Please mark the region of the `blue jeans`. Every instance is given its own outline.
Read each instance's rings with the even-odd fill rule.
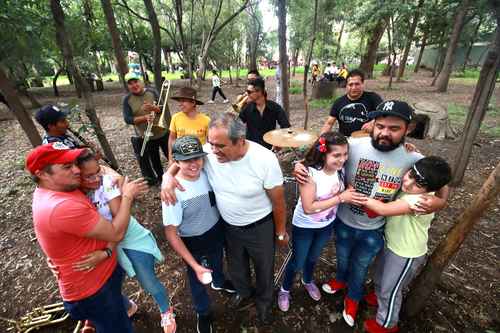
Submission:
[[[222,286],[226,280],[223,271],[223,247],[222,244],[214,250],[205,253],[201,252],[191,252],[195,260],[200,264],[204,258],[208,263],[209,267],[212,271],[213,284],[218,287]],[[210,311],[210,300],[206,288],[198,279],[193,269],[187,264],[187,271],[192,297],[192,301],[196,312],[201,315],[207,315]]]
[[[97,333],[132,333],[133,330],[131,322],[127,315],[125,300],[121,293],[121,288],[124,275],[124,271],[118,265],[112,275],[96,294],[81,300],[68,302],[64,302],[65,309],[71,316],[74,320],[90,320],[95,327]]]
[[[296,272],[303,270],[303,279],[304,283],[312,283],[314,267],[324,247],[331,237],[334,227],[335,221],[327,226],[322,228],[303,228],[295,226],[292,227],[292,256],[286,267],[282,287],[283,289],[288,291],[292,286]]]
[[[129,259],[136,273],[136,277],[142,288],[152,296],[160,308],[161,313],[166,312],[169,308],[169,299],[167,291],[163,284],[159,280],[155,273],[154,267],[155,263],[155,259],[153,255],[143,252],[124,248],[123,250]]]
[[[364,285],[365,278],[369,267],[378,252],[382,249],[384,244],[383,231],[383,227],[373,230],[365,230],[353,228],[345,224],[337,218],[335,231],[336,239],[337,271],[336,279],[340,282],[347,283],[348,289],[347,297],[359,302],[363,295]]]

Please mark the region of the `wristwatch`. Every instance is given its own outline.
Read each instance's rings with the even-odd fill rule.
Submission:
[[[112,249],[111,249],[107,247],[106,248],[102,250],[105,252],[106,252],[107,257],[110,258],[112,255]]]
[[[278,236],[277,234],[277,238],[279,241],[283,241],[285,239],[285,235],[283,234],[279,234]]]

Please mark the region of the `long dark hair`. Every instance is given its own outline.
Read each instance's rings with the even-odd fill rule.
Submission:
[[[331,146],[340,145],[348,145],[347,138],[342,134],[338,132],[334,132],[330,131],[323,134],[317,139],[306,153],[305,158],[304,165],[307,167],[312,167],[318,170],[322,169],[324,167],[326,154],[332,151]]]
[[[320,170],[324,167],[326,154],[332,151],[332,146],[343,145],[348,145],[347,137],[340,133],[336,132],[328,131],[330,132],[323,133],[313,144],[307,152],[305,156],[305,159],[303,164],[307,167],[311,167]],[[339,170],[338,173],[341,182],[344,183],[344,186],[347,186],[345,176],[343,170]]]

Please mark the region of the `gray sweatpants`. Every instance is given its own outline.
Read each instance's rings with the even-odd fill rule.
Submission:
[[[397,325],[403,297],[403,291],[416,275],[419,269],[425,263],[426,255],[415,258],[408,258],[399,256],[386,247],[385,247],[376,259],[375,266],[375,274],[374,278],[375,292],[377,296],[378,304],[376,319],[377,323],[386,328],[391,328]]]

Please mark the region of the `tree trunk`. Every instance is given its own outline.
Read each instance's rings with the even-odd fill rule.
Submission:
[[[412,23],[408,34],[406,43],[401,61],[400,61],[398,73],[396,81],[399,82],[401,81],[405,70],[406,64],[411,47],[417,26],[419,19],[421,7],[422,7],[424,0],[419,0],[417,7],[415,11]]]
[[[155,10],[153,5],[152,0],[144,0],[144,4],[146,8],[151,26],[152,31],[153,35],[153,59],[154,77],[155,87],[158,92],[161,90],[162,82],[161,57],[161,51],[162,53],[161,44],[161,39],[160,28]]]
[[[57,85],[57,80],[60,75],[64,69],[63,67],[62,67],[58,69],[53,78],[52,82],[54,94],[55,97],[59,97],[59,93]]]
[[[278,81],[281,97],[281,101],[277,102],[281,104],[288,119],[289,117],[289,87],[288,83],[289,79],[288,70],[288,59],[286,41],[286,0],[278,0],[277,2],[278,12],[278,30],[279,52],[279,63],[281,74],[279,83]]]
[[[337,45],[334,58],[335,61],[338,61],[339,53],[340,55],[341,43],[342,36],[343,34],[345,21],[343,20],[342,19],[341,27],[337,41]]]
[[[438,75],[441,70],[444,60],[446,50],[444,46],[444,37],[447,31],[443,30],[442,34],[442,38],[440,43],[439,46],[439,51],[434,64],[432,76],[434,78],[430,86],[434,86],[436,82]]]
[[[31,107],[32,108],[39,108],[42,106],[41,104],[28,89],[29,88],[23,85],[18,88],[19,92],[26,97],[30,101]]]
[[[202,45],[201,50],[198,56],[198,64],[197,85],[200,86],[201,82],[202,76],[206,68],[206,60],[208,56],[208,52],[212,44],[215,40],[217,36],[224,28],[224,27],[240,14],[247,6],[249,0],[245,0],[243,4],[234,12],[228,17],[219,25],[217,26],[218,19],[221,11],[222,5],[222,0],[220,0],[217,12],[214,16],[210,29],[207,34],[202,41]]]
[[[297,62],[298,62],[299,49],[298,47],[294,49],[293,56],[293,69],[292,76],[295,77],[296,73]]]
[[[3,94],[9,105],[9,107],[13,112],[18,121],[26,135],[32,146],[35,147],[42,144],[42,140],[40,135],[29,113],[25,108],[16,92],[14,84],[9,79],[3,69],[0,66],[0,90]]]
[[[391,15],[387,23],[388,42],[390,53],[389,57],[390,57],[392,53],[393,57],[392,59],[389,63],[389,73],[388,90],[392,89],[392,84],[396,59],[396,55],[394,46],[394,42],[391,39],[391,31],[393,31],[393,19]]]
[[[304,130],[307,130],[308,124],[309,111],[308,107],[307,86],[307,80],[310,61],[311,63],[312,54],[316,37],[317,26],[318,6],[318,0],[315,0],[314,10],[313,29],[311,35],[312,36],[311,41],[308,52],[304,70],[303,83],[303,95],[305,111]]]
[[[475,28],[475,29],[471,38],[466,52],[464,57],[464,61],[462,70],[465,71],[467,65],[469,61],[470,56],[473,46],[478,34],[479,30],[480,27],[483,21],[483,16],[480,16],[478,23]]]
[[[500,66],[500,26],[497,26],[494,48],[489,51],[481,69],[480,76],[476,85],[472,102],[468,113],[459,147],[461,147],[455,158],[453,180],[452,185],[457,186],[462,182],[471,154],[475,139],[480,129],[481,124],[488,108],[489,102],[493,93]]]
[[[448,43],[447,50],[443,66],[440,72],[436,81],[436,87],[438,92],[446,92],[453,67],[457,48],[460,37],[460,35],[464,25],[465,17],[467,13],[470,0],[462,0],[461,4],[456,15],[452,32]]]
[[[372,78],[374,65],[376,61],[376,55],[380,41],[384,33],[386,26],[386,22],[385,18],[381,18],[377,23],[374,28],[369,31],[369,39],[367,43],[366,50],[361,59],[361,62],[359,68],[365,72],[366,78]]]
[[[105,155],[111,163],[111,165],[115,170],[118,169],[118,164],[101,126],[95,110],[95,104],[87,82],[82,78],[78,66],[74,63],[72,46],[70,41],[70,37],[66,30],[64,20],[64,13],[59,0],[51,0],[50,2],[56,33],[56,39],[64,58],[64,62],[80,88],[81,88],[85,103],[85,112],[91,123]]]
[[[490,205],[495,203],[500,190],[500,164],[497,165],[479,191],[476,195],[474,200],[458,218],[456,223],[450,230],[434,251],[428,261],[426,265],[413,284],[405,305],[405,313],[408,318],[412,318],[421,313],[426,302],[430,297],[436,286],[439,282],[443,271],[448,266],[449,262],[457,252],[467,236],[478,222],[485,211]]]
[[[125,91],[128,91],[127,85],[124,78],[128,72],[128,68],[127,63],[122,46],[119,32],[117,26],[115,18],[113,9],[111,4],[111,0],[101,0],[101,4],[105,15],[108,28],[111,36],[113,48],[118,66],[118,73],[121,81],[124,87]]]
[[[427,41],[427,37],[428,33],[426,29],[423,33],[422,42],[421,40],[421,45],[417,61],[415,65],[414,72],[415,73],[417,73],[419,69],[423,55],[426,45]]]

